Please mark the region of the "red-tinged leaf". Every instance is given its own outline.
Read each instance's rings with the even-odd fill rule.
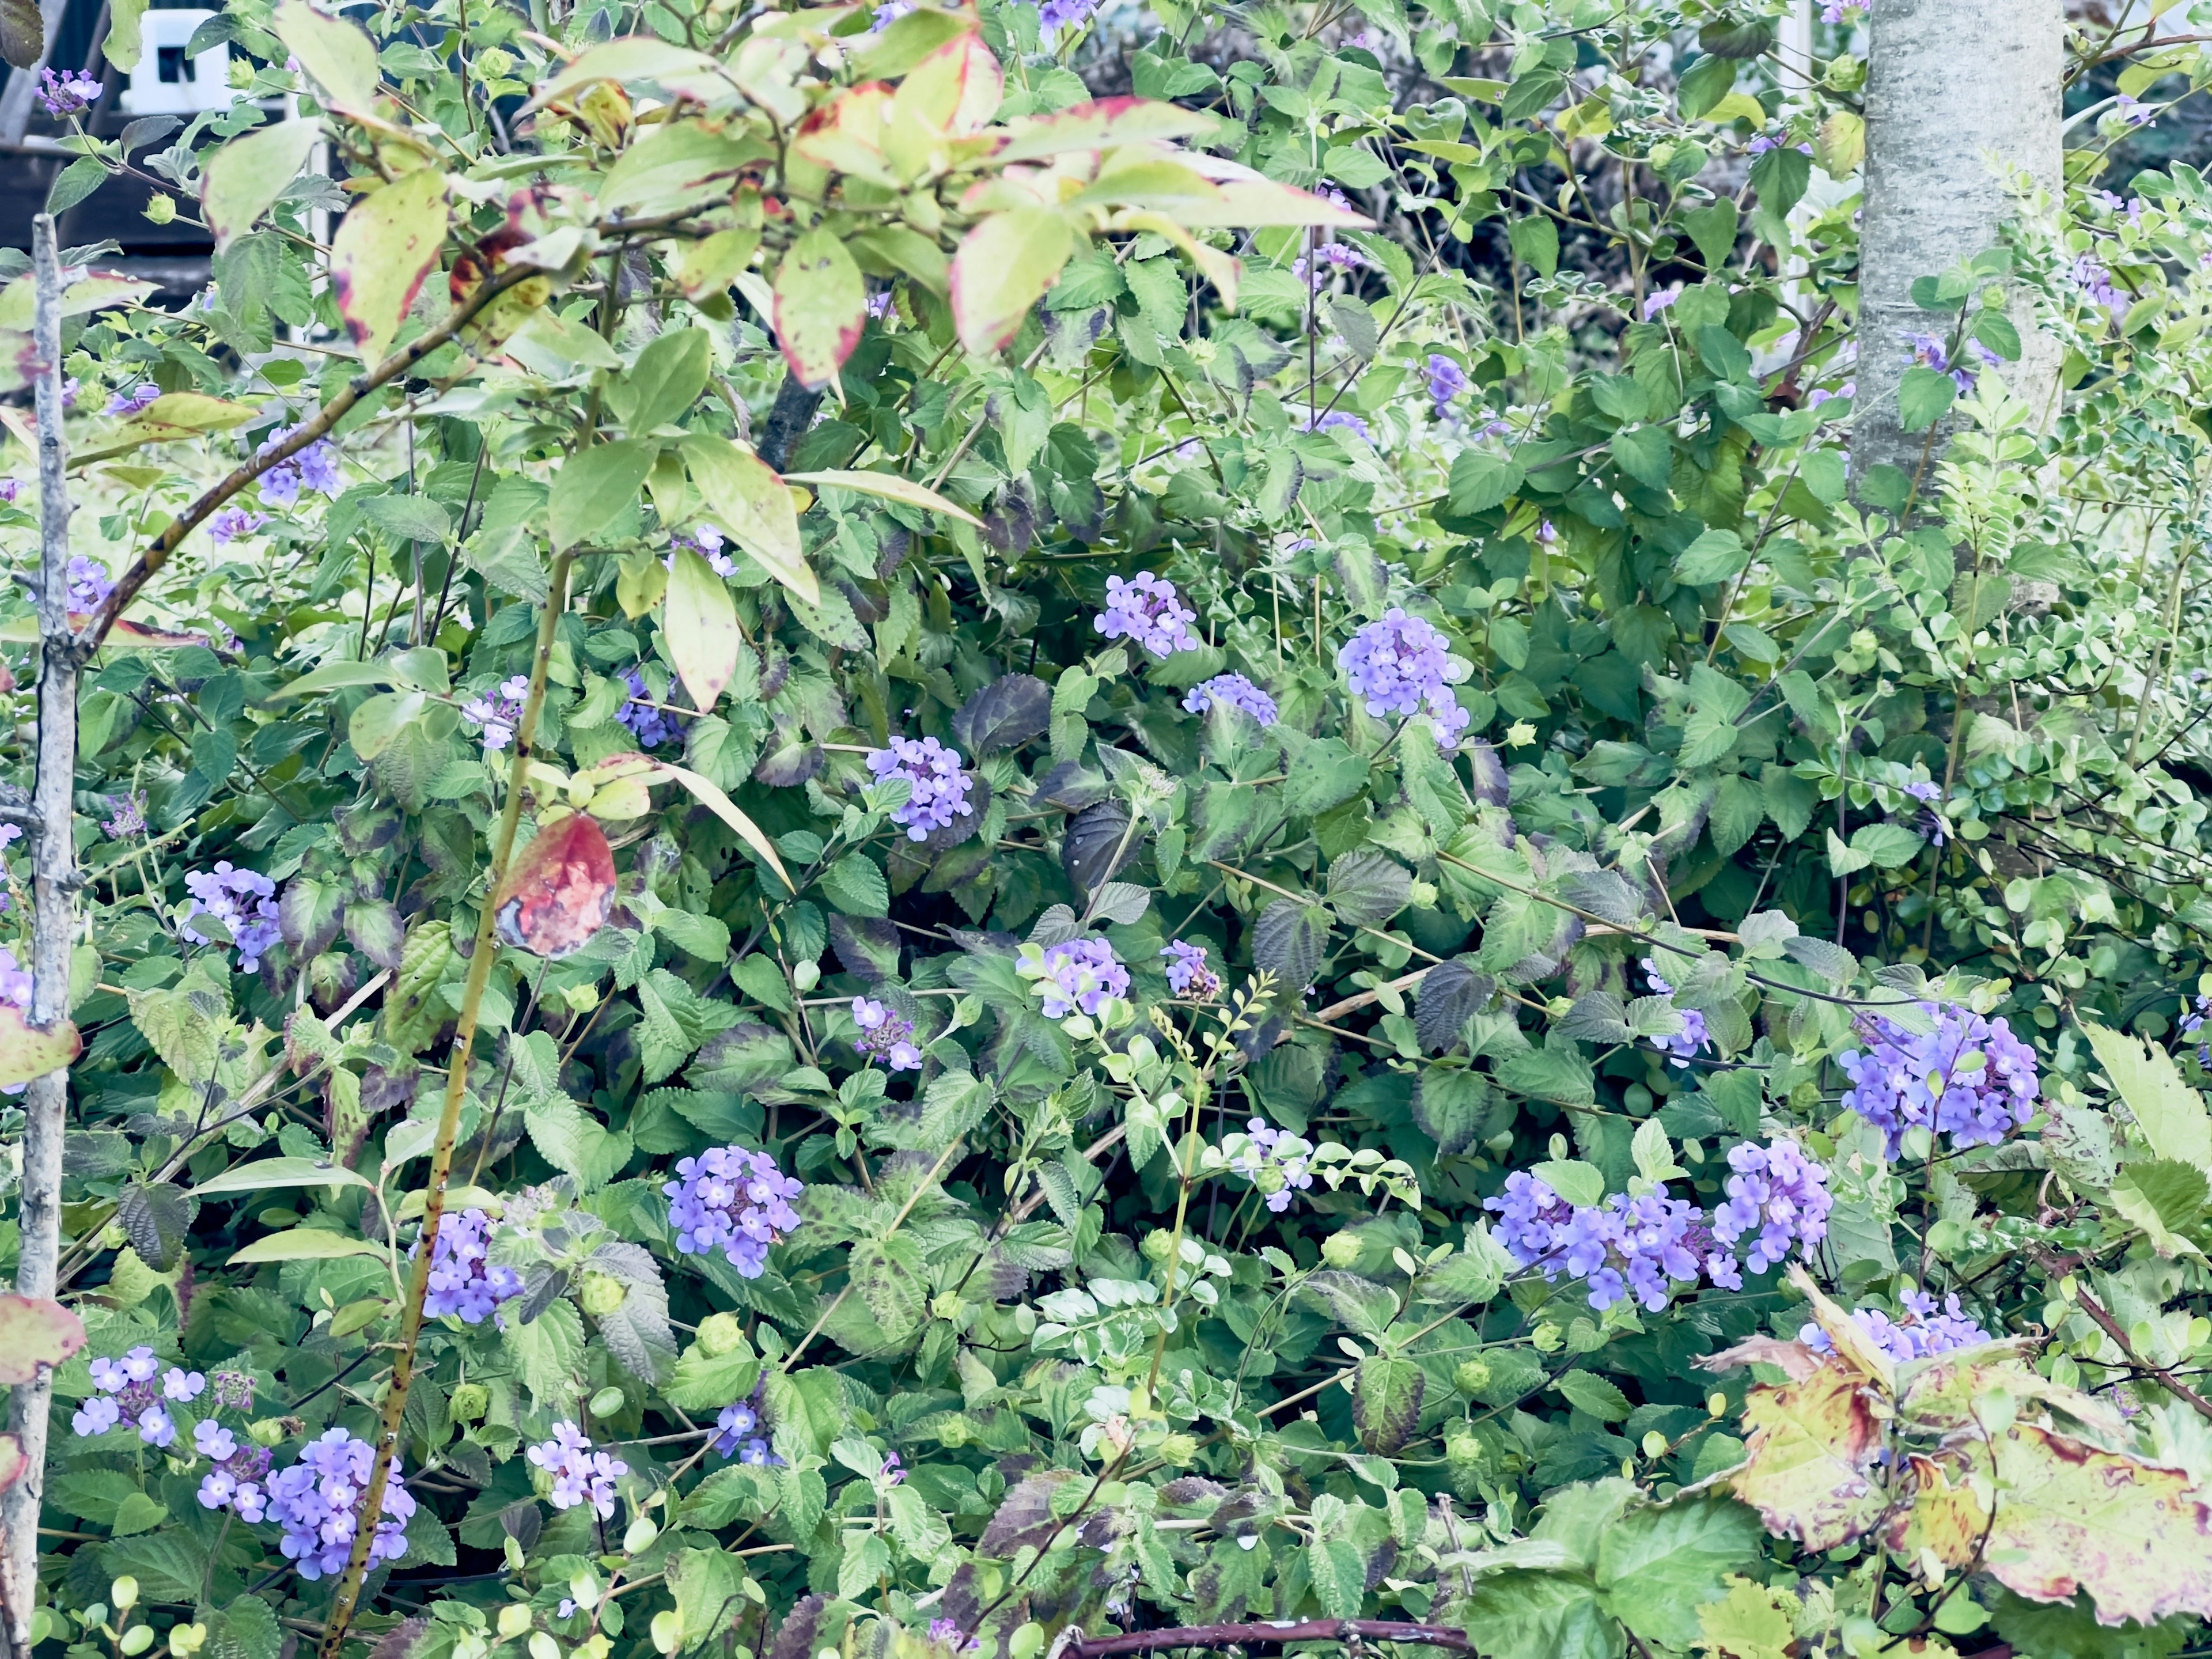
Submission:
[[[774,281],[774,323],[781,347],[792,374],[811,391],[827,385],[859,343],[866,319],[866,293],[863,274],[840,240],[827,228],[818,228],[800,237],[787,252]]]
[[[218,253],[246,231],[273,204],[306,162],[321,131],[317,122],[295,119],[247,133],[222,147],[206,162],[202,191],[204,218],[215,234]]]
[[[496,930],[504,942],[550,960],[564,957],[582,946],[605,924],[614,895],[616,878],[611,848],[599,824],[584,813],[571,813],[544,826],[516,859],[494,898]]]
[[[49,1029],[40,1030],[27,1024],[21,1010],[10,1004],[0,1004],[0,1085],[21,1084],[73,1064],[82,1047],[76,1028],[68,1019],[57,1020]]]
[[[720,78],[720,65],[709,55],[647,36],[631,36],[607,41],[580,54],[541,87],[526,108],[526,114],[600,82],[654,82],[673,91],[691,88],[710,91],[703,83]]]
[[[0,1491],[14,1485],[21,1476],[27,1466],[18,1437],[13,1433],[0,1434]]]
[[[884,124],[894,91],[886,82],[872,82],[848,88],[829,103],[813,109],[801,124],[790,148],[794,155],[830,172],[858,175],[896,187],[898,181],[886,168],[882,143]]]
[[[894,102],[893,125],[911,124],[945,138],[968,137],[981,131],[1003,100],[1005,81],[997,57],[978,35],[970,32],[955,39],[923,58],[901,83]]]
[[[988,217],[972,228],[963,239],[952,268],[952,305],[961,342],[967,349],[985,354],[1000,349],[1011,340],[1039,299],[1056,282],[1073,249],[1073,236],[1063,216],[1051,208],[1018,208]]]
[[[425,168],[368,194],[348,212],[334,239],[330,282],[341,313],[365,363],[373,365],[383,360],[428,274],[437,267],[447,229],[446,182],[442,173]]]
[[[40,6],[33,0],[0,0],[0,57],[14,68],[27,74],[34,71],[43,62],[46,46],[44,24]]]
[[[57,1367],[82,1349],[87,1336],[79,1316],[54,1299],[9,1294],[0,1295],[0,1384],[13,1385],[35,1381],[40,1366]]]
[[[729,590],[694,550],[678,549],[671,574],[663,622],[672,661],[697,708],[710,712],[733,674],[743,642]]]
[[[1079,105],[1047,115],[1011,123],[994,158],[1001,163],[1033,160],[1123,143],[1174,139],[1205,131],[1210,124],[1206,117],[1165,102],[1123,95]]]

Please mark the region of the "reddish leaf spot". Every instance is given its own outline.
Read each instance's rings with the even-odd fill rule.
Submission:
[[[56,1367],[82,1348],[87,1336],[82,1322],[75,1313],[53,1299],[9,1294],[0,1295],[0,1384],[14,1385],[34,1381],[41,1366]]]

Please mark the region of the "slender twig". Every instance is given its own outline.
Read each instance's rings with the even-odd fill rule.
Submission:
[[[1252,1622],[1160,1629],[1096,1638],[1077,1638],[1057,1650],[1069,1659],[1100,1659],[1103,1656],[1153,1652],[1168,1649],[1243,1647],[1314,1642],[1350,1644],[1352,1640],[1401,1642],[1470,1651],[1474,1645],[1466,1632],[1451,1626],[1387,1620],[1323,1620],[1297,1622]]]

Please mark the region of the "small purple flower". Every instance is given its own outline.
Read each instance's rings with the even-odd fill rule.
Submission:
[[[2104,307],[2117,326],[2124,322],[2133,301],[2117,288],[2108,269],[2096,258],[2086,253],[2076,258],[2072,270],[2072,281],[2092,302]]]
[[[1363,418],[1344,410],[1331,410],[1315,416],[1310,411],[1301,429],[1311,432],[1344,430],[1351,433],[1371,447],[1376,446],[1371,430]]]
[[[1179,651],[1195,648],[1200,641],[1188,625],[1196,620],[1196,612],[1183,605],[1177,589],[1170,580],[1150,573],[1141,573],[1127,581],[1118,576],[1108,577],[1105,609],[1094,618],[1095,630],[1109,639],[1129,638],[1157,658],[1164,659]]]
[[[1256,1116],[1249,1119],[1243,1143],[1229,1159],[1231,1171],[1252,1182],[1261,1193],[1266,1208],[1279,1215],[1289,1210],[1298,1191],[1310,1190],[1314,1181],[1310,1164],[1314,1150],[1310,1143]]]
[[[0,504],[13,505],[18,501],[23,487],[21,482],[11,477],[0,478]]]
[[[226,545],[238,538],[252,533],[267,522],[266,515],[233,506],[218,512],[209,523],[210,534],[218,545]]]
[[[1685,1023],[1683,1031],[1658,1041],[1658,1045],[1671,1055],[1670,1064],[1678,1067],[1686,1066],[1691,1059],[1711,1042],[1704,1013],[1693,1009],[1677,1009]],[[1654,957],[1645,957],[1641,962],[1653,994],[1662,996],[1672,995],[1674,988],[1658,971]]]
[[[1178,939],[1170,942],[1159,954],[1170,960],[1165,974],[1174,995],[1195,1000],[1208,1000],[1218,995],[1221,988],[1220,977],[1209,968],[1206,947]]]
[[[1306,283],[1308,287],[1316,293],[1326,287],[1334,272],[1378,269],[1374,261],[1357,248],[1341,242],[1332,241],[1322,244],[1315,250],[1310,269],[1309,258],[1303,254],[1294,260],[1291,267],[1294,276]]]
[[[1856,380],[1848,380],[1832,391],[1826,388],[1816,388],[1808,396],[1808,406],[1816,408],[1833,398],[1853,398],[1856,394]]]
[[[1869,9],[1869,0],[1828,0],[1821,14],[1822,21],[1832,24],[1840,24],[1866,16]]]
[[[1470,383],[1461,366],[1448,356],[1432,353],[1428,357],[1426,366],[1427,389],[1438,415],[1442,416],[1450,403],[1466,392]]]
[[[1439,742],[1448,748],[1456,745],[1471,717],[1455,698],[1447,682],[1448,641],[1432,625],[1394,606],[1383,618],[1364,624],[1339,653],[1338,665],[1346,674],[1351,693],[1364,701],[1370,716],[1405,718],[1425,712],[1434,725]]]
[[[719,1456],[738,1456],[742,1462],[756,1464],[780,1464],[781,1461],[772,1453],[762,1419],[766,1382],[764,1376],[756,1386],[748,1399],[724,1407],[718,1417],[709,1446]]]
[[[82,112],[100,96],[101,82],[82,71],[67,70],[58,76],[51,67],[42,72],[39,99],[49,116],[58,119]]]
[[[303,486],[332,497],[342,492],[343,478],[337,452],[329,439],[319,439],[265,472],[258,483],[261,496],[265,504],[289,507],[295,504]],[[276,431],[258,447],[257,456],[266,456],[297,430],[303,422]]]
[[[256,1509],[263,1504],[285,1532],[279,1547],[283,1555],[295,1562],[300,1577],[310,1582],[342,1571],[349,1557],[374,1459],[373,1447],[343,1427],[334,1427],[304,1448],[299,1462],[268,1480],[266,1493],[255,1492]],[[406,1553],[405,1524],[416,1510],[416,1501],[404,1487],[400,1460],[392,1458],[370,1553],[371,1562],[396,1560]],[[233,1500],[242,1519],[258,1518],[246,1514],[247,1486],[240,1485]]]
[[[260,957],[274,947],[281,936],[274,882],[254,872],[235,869],[228,860],[221,860],[211,872],[188,873],[185,883],[192,896],[191,906],[179,926],[179,937],[189,943],[206,945],[211,942],[191,926],[194,918],[206,913],[223,923],[239,952],[240,967],[248,973],[258,969]]]
[[[1673,307],[1680,296],[1680,289],[1670,289],[1652,294],[1646,297],[1642,307],[1643,319],[1649,322]]]
[[[148,1407],[138,1417],[137,1423],[140,1439],[145,1443],[165,1449],[177,1439],[177,1429],[167,1407],[156,1405]]]
[[[1279,708],[1274,700],[1241,673],[1226,673],[1213,677],[1192,688],[1182,701],[1182,707],[1190,713],[1205,713],[1217,704],[1225,704],[1249,714],[1262,727],[1274,726],[1279,720]]]
[[[923,1056],[913,1042],[914,1023],[874,1000],[855,997],[850,1009],[859,1032],[854,1047],[871,1061],[881,1061],[888,1071],[920,1070]]]
[[[927,1638],[933,1642],[951,1645],[957,1652],[974,1651],[981,1647],[980,1638],[967,1636],[957,1620],[951,1618],[939,1618],[932,1620],[927,1630]]]
[[[684,717],[664,708],[649,696],[648,688],[640,671],[633,669],[624,678],[630,696],[616,715],[617,721],[632,732],[641,749],[652,749],[680,734]]]
[[[207,1386],[207,1379],[203,1373],[173,1367],[168,1370],[163,1378],[163,1395],[167,1400],[180,1403],[189,1403],[204,1391]]]
[[[910,842],[924,842],[933,830],[951,826],[957,818],[972,816],[973,807],[969,799],[974,781],[963,769],[959,751],[942,746],[933,736],[917,740],[894,737],[888,748],[870,752],[866,757],[867,769],[878,779],[904,778],[912,787],[908,801],[892,811],[891,821],[904,829]]]
[[[689,533],[672,535],[672,549],[687,549],[700,555],[715,575],[726,580],[736,574],[735,561],[723,550],[726,542],[721,532],[713,526],[702,524]],[[674,554],[672,550],[665,562],[672,572],[674,566]]]
[[[160,387],[149,380],[112,395],[104,410],[106,415],[125,416],[136,415],[149,406],[161,395]]]
[[[98,561],[84,556],[75,556],[69,561],[67,568],[69,606],[73,611],[90,612],[112,592],[114,583],[106,568]]]
[[[2123,93],[2116,98],[2112,111],[2130,127],[2141,127],[2156,119],[2156,110]]]
[[[92,1437],[103,1434],[115,1426],[120,1419],[120,1408],[116,1400],[106,1395],[95,1395],[87,1399],[71,1418],[74,1432],[80,1437]]]
[[[1955,1291],[1948,1295],[1940,1309],[1927,1291],[1915,1289],[1903,1295],[1904,1317],[1895,1320],[1879,1309],[1855,1309],[1849,1318],[1877,1346],[1899,1364],[1994,1340],[1992,1335],[1965,1312]],[[1798,1340],[1824,1355],[1833,1352],[1832,1339],[1815,1322],[1802,1326]]]
[[[226,1371],[215,1372],[211,1379],[216,1404],[243,1413],[250,1412],[254,1403],[255,1386],[252,1375],[245,1371]]]
[[[237,1448],[234,1431],[211,1418],[200,1419],[194,1425],[193,1434],[194,1450],[200,1455],[219,1462],[235,1454]]]
[[[1047,35],[1056,34],[1060,29],[1079,26],[1088,20],[1097,9],[1100,0],[1038,0],[1037,9],[1041,27]]]
[[[481,1207],[471,1207],[457,1214],[442,1216],[434,1249],[424,1312],[431,1317],[457,1316],[465,1324],[476,1326],[492,1316],[501,1304],[521,1294],[525,1287],[519,1273],[513,1267],[490,1265],[488,1259],[492,1223]],[[410,1253],[410,1258],[420,1251],[419,1240]]]
[[[1961,392],[1972,392],[1976,384],[1978,370],[1962,365],[1954,365],[1942,342],[1935,336],[1925,333],[1910,333],[1905,337],[1912,347],[1915,363],[1942,373],[1948,373]]]
[[[529,679],[526,675],[514,675],[501,684],[493,697],[475,696],[464,702],[459,712],[465,723],[481,731],[483,750],[487,755],[504,750],[513,738],[528,696]]]
[[[1884,1016],[1862,1017],[1856,1029],[1868,1048],[1838,1054],[1837,1063],[1851,1082],[1840,1103],[1885,1132],[1889,1158],[1898,1158],[1905,1130],[1921,1125],[1937,1135],[1948,1133],[1955,1149],[1996,1144],[2031,1120],[2040,1090],[2034,1054],[2001,1018],[1993,1020],[1958,1007],[1922,1004],[1934,1027],[1927,1035],[1915,1033]]]
[[[884,0],[884,3],[878,5],[874,9],[871,33],[879,33],[897,19],[913,10],[919,0]]]
[[[684,1255],[704,1255],[719,1248],[743,1278],[758,1278],[765,1269],[768,1249],[799,1224],[800,1217],[791,1203],[805,1191],[801,1182],[784,1175],[769,1154],[727,1145],[683,1160],[676,1166],[678,1179],[664,1183],[663,1193],[671,1199],[670,1222],[678,1231],[677,1247]]]
[[[1038,981],[1046,1018],[1059,1020],[1079,1010],[1086,1016],[1096,1016],[1109,998],[1126,999],[1129,989],[1128,972],[1105,939],[1094,937],[1057,943],[1036,956],[1026,954],[1035,947],[1026,947],[1017,970],[1024,977]]]
[[[552,1437],[527,1449],[528,1461],[553,1477],[550,1500],[557,1510],[580,1505],[588,1507],[603,1521],[613,1518],[616,1507],[616,1480],[629,1473],[628,1464],[595,1449],[575,1422],[565,1420],[552,1425]]]

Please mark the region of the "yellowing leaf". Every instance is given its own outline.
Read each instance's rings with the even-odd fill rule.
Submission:
[[[1203,131],[1208,125],[1206,118],[1170,103],[1131,97],[1115,97],[1079,105],[1054,113],[1011,123],[994,159],[1001,163],[1040,159],[1065,153],[1103,149],[1109,145],[1172,139]]]
[[[1980,1553],[1980,1568],[2028,1601],[2069,1601],[2079,1589],[2087,1591],[2100,1622],[2112,1626],[2129,1618],[2148,1625],[2175,1613],[2212,1613],[2212,1509],[2193,1490],[2186,1472],[2146,1463],[2023,1422],[1996,1438],[1994,1460],[1988,1443],[1972,1431],[1955,1437],[1941,1455],[1950,1478],[1939,1498],[1946,1525],[1927,1527],[1918,1534],[1954,1566],[1972,1559],[1983,1535],[1980,1526],[1962,1539],[1965,1527],[1985,1516],[1966,1488],[1969,1476],[1994,1483],[1996,1510]]]
[[[707,200],[728,195],[728,180],[748,162],[771,154],[762,143],[738,141],[690,120],[657,126],[624,152],[608,173],[598,196],[602,214],[655,218],[703,204]]]
[[[446,180],[435,169],[422,169],[366,195],[348,212],[333,240],[331,286],[348,329],[366,364],[381,362],[428,276],[437,267],[447,228]]]
[[[981,521],[970,513],[925,486],[895,475],[862,471],[830,470],[784,475],[785,482],[817,488],[831,487],[850,490],[951,516],[981,528]]]
[[[0,1383],[13,1385],[34,1381],[39,1367],[58,1366],[84,1346],[86,1331],[78,1315],[52,1298],[0,1293]]]
[[[382,1247],[366,1240],[322,1229],[302,1226],[269,1235],[248,1244],[228,1258],[230,1265],[248,1265],[292,1261],[337,1259],[345,1257],[382,1255]]]
[[[865,278],[852,256],[835,234],[819,226],[794,241],[778,269],[774,283],[773,319],[779,343],[793,375],[811,390],[827,385],[858,344],[867,316]]]
[[[325,95],[325,102],[346,113],[367,113],[373,111],[380,76],[375,47],[368,36],[358,25],[318,10],[304,0],[278,0],[270,27]]]
[[[998,350],[1011,340],[1039,299],[1054,284],[1073,249],[1073,235],[1061,213],[1048,207],[1021,207],[990,216],[969,228],[954,260],[951,276],[952,305],[962,345],[980,354]]]
[[[44,1030],[27,1024],[21,1010],[11,1004],[0,1004],[0,1085],[20,1085],[71,1065],[81,1051],[82,1042],[76,1026],[64,1018]]]
[[[2184,1081],[2168,1053],[2135,1037],[2085,1021],[2083,1026],[2096,1057],[2158,1158],[2189,1163],[2212,1174],[2212,1122],[2201,1096]]]
[[[692,483],[705,499],[709,514],[754,558],[796,595],[811,605],[820,603],[820,585],[804,557],[795,509],[787,489],[771,468],[730,441],[696,434],[678,446]]]
[[[965,137],[980,131],[997,111],[1004,94],[1003,74],[996,56],[976,33],[968,32],[923,58],[902,81],[895,97],[891,119],[895,127],[913,125],[948,138]]]
[[[1716,1656],[1716,1659],[1786,1659],[1795,1640],[1795,1620],[1802,1607],[1797,1597],[1786,1590],[1777,1591],[1747,1579],[1729,1577],[1728,1595],[1698,1608],[1700,1632],[1692,1645],[1698,1651]]]
[[[1879,1443],[1879,1426],[1862,1394],[1868,1378],[1835,1359],[1800,1383],[1753,1388],[1743,1416],[1748,1432],[1747,1461],[1726,1481],[1737,1496],[1759,1511],[1770,1533],[1798,1540],[1808,1551],[1835,1548],[1863,1533],[1882,1514],[1883,1500],[1870,1481],[1867,1468]]]
[[[306,162],[320,132],[319,123],[295,119],[254,131],[224,145],[207,161],[202,190],[204,217],[215,235],[218,253],[246,231],[273,204]]]
[[[582,53],[540,88],[525,109],[527,112],[600,82],[655,82],[672,90],[719,78],[720,65],[708,55],[648,36],[614,39]]]
[[[710,712],[734,672],[742,642],[730,591],[696,550],[678,548],[669,583],[663,624],[672,659],[696,708]]]

